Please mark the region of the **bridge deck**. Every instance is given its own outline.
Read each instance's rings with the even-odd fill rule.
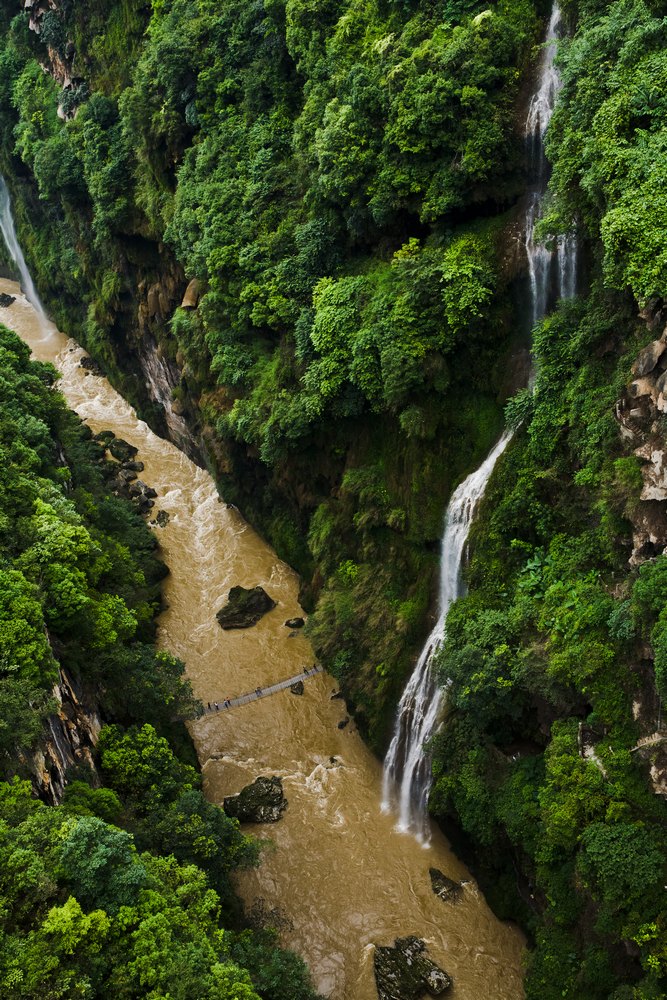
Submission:
[[[235,697],[228,699],[223,699],[217,702],[211,702],[204,707],[203,715],[216,714],[216,712],[225,712],[229,710],[272,695],[281,691],[300,681],[304,681],[322,672],[323,667],[316,665],[301,673],[272,685]]]

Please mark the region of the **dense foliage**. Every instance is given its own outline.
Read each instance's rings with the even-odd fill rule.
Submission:
[[[548,150],[554,162],[553,201],[544,229],[575,226],[588,255],[592,284],[585,299],[562,307],[534,333],[535,392],[513,401],[512,412],[524,420],[493,482],[474,533],[474,552],[468,573],[471,592],[452,608],[440,670],[449,682],[449,718],[435,746],[435,784],[430,807],[441,816],[454,816],[477,847],[491,896],[502,912],[520,912],[536,939],[527,977],[527,997],[654,998],[667,990],[667,910],[664,893],[667,840],[663,799],[647,786],[647,764],[634,750],[638,737],[659,727],[666,686],[664,650],[667,557],[661,555],[631,572],[628,567],[633,518],[640,517],[641,464],[623,443],[613,412],[647,333],[636,308],[665,295],[663,193],[658,194],[664,124],[660,79],[665,70],[664,20],[645,4],[622,1],[609,5],[581,4],[577,34],[562,47],[563,92],[548,133]],[[510,905],[517,866],[523,872],[518,895]]]
[[[184,373],[176,395],[201,421],[228,500],[236,500],[307,579],[305,599],[317,605],[312,634],[319,652],[343,680],[375,745],[383,741],[394,700],[422,634],[444,501],[454,480],[488,450],[501,422],[502,363],[514,333],[507,291],[511,273],[498,262],[504,212],[521,189],[521,143],[513,127],[522,74],[540,27],[530,0],[503,0],[488,10],[473,3],[321,2],[155,2],[142,45],[138,41],[143,4],[62,4],[43,18],[38,38],[15,13],[13,0],[2,0],[7,33],[0,43],[0,122],[8,171],[34,185],[13,184],[25,245],[41,285],[62,325],[83,340],[127,396],[137,398],[135,337],[155,336]],[[203,294],[197,311],[175,308],[187,279],[198,278]],[[145,287],[155,281],[165,300],[154,320],[146,321]],[[373,624],[362,641],[350,622],[351,607]]]
[[[489,7],[471,0],[260,0],[252,2],[100,0],[53,6],[33,34],[11,0],[0,0],[0,161],[11,177],[24,242],[37,277],[62,325],[82,339],[125,393],[146,407],[139,364],[144,343],[154,338],[183,374],[174,396],[200,428],[227,498],[237,500],[304,576],[311,637],[324,660],[339,676],[374,746],[382,747],[396,697],[424,633],[445,503],[455,483],[481,459],[500,429],[510,355],[521,343],[515,205],[526,181],[516,122],[546,3],[503,0]],[[534,944],[526,983],[530,1000],[656,1000],[667,992],[667,920],[664,902],[665,814],[633,747],[667,692],[667,559],[662,556],[630,574],[626,558],[642,480],[637,460],[622,447],[612,410],[647,334],[636,311],[665,297],[665,20],[658,2],[571,0],[562,3],[572,37],[560,45],[563,89],[546,141],[554,171],[544,235],[577,230],[591,290],[585,298],[563,306],[535,332],[536,390],[513,398],[507,415],[519,428],[493,479],[472,538],[469,592],[451,611],[440,671],[449,683],[449,716],[435,747],[432,811],[462,830],[498,912],[521,919]],[[92,672],[120,669],[144,678],[158,667],[187,701],[176,665],[156,662],[149,644],[150,594],[130,589],[96,556],[96,534],[40,493],[57,514],[32,508],[2,592],[23,615],[24,631],[7,639],[25,651],[20,682],[43,714],[55,666],[44,626],[76,668],[80,622],[101,647]],[[121,702],[112,706],[116,722],[101,738],[104,791],[76,783],[68,791],[67,815],[124,823],[139,851],[172,852],[176,871],[202,870],[229,910],[228,867],[251,860],[252,848],[201,798],[194,774],[169,748],[169,721],[155,704],[132,715]],[[153,891],[154,868],[121,839],[108,846],[122,864],[96,900],[82,872],[76,905],[103,908],[112,940],[120,914]],[[39,729],[17,687],[7,687],[4,739],[30,746]],[[42,573],[39,551],[54,515],[68,525],[53,573]],[[211,947],[223,967],[234,955],[251,967],[257,944],[228,937]],[[177,308],[187,279],[201,283],[198,309]],[[37,808],[31,822],[61,824],[73,821]],[[148,747],[156,770],[144,775],[135,755]],[[89,959],[86,974],[104,983],[105,962]],[[68,891],[59,854],[55,892]],[[47,912],[36,903],[31,934]],[[205,976],[217,976],[206,944]]]
[[[160,603],[159,583],[165,567],[155,557],[155,539],[131,505],[105,492],[105,477],[112,472],[103,451],[54,388],[55,370],[30,360],[28,347],[0,326],[0,790],[0,995],[4,997],[157,997],[240,1000],[312,1000],[301,961],[276,949],[270,935],[239,931],[239,914],[228,876],[233,868],[255,863],[258,845],[240,833],[238,822],[204,799],[181,721],[198,710],[179,661],[155,649],[153,620]],[[62,806],[46,806],[35,798],[29,779],[46,736],[44,721],[57,707],[50,693],[65,670],[89,699],[99,699],[106,724],[98,740],[100,778],[82,767],[70,776]]]

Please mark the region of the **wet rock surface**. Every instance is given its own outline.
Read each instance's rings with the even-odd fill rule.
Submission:
[[[224,798],[224,809],[228,816],[236,818],[241,822],[256,823],[276,822],[281,818],[288,805],[282,786],[282,780],[276,776],[260,776],[251,784],[247,786],[238,794]]]
[[[228,603],[216,613],[216,617],[223,630],[248,628],[255,625],[266,613],[276,607],[276,603],[261,586],[249,589],[238,586],[231,589],[228,596]]]
[[[302,617],[296,617],[287,620],[284,624],[286,628],[287,627],[291,629],[298,629],[302,628],[305,624],[305,619]]]
[[[125,462],[134,460],[139,450],[122,439],[114,437],[108,444],[108,448],[112,456],[121,462]]]
[[[299,696],[303,695],[305,689],[303,681],[298,681],[290,685],[290,690],[292,694]]]
[[[429,874],[433,891],[435,895],[448,902],[457,902],[461,897],[463,890],[463,884],[453,880],[444,875],[439,869],[431,867],[429,870]]]
[[[453,984],[450,976],[425,955],[426,947],[424,941],[414,936],[396,939],[394,947],[377,946],[375,950],[374,963],[375,977],[379,1000],[418,1000],[426,994],[432,997],[442,996]]]
[[[12,305],[15,301],[15,296],[10,295],[6,293],[0,293],[0,308],[7,308]]]

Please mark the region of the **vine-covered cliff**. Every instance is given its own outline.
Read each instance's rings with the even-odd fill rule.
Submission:
[[[644,346],[663,337],[666,266],[664,235],[665,29],[661,5],[630,0],[562,4],[571,37],[561,44],[562,91],[546,141],[554,173],[543,236],[576,230],[583,267],[579,298],[562,305],[533,332],[535,392],[523,392],[529,321],[521,304],[525,267],[519,208],[527,177],[520,120],[547,6],[520,0],[483,3],[382,0],[156,3],[34,3],[22,14],[13,0],[1,0],[0,159],[16,198],[22,235],[39,284],[60,324],[82,340],[121,389],[157,424],[166,420],[160,402],[187,425],[216,471],[226,499],[235,500],[302,574],[313,642],[338,677],[374,747],[384,747],[394,705],[427,629],[443,510],[454,485],[479,462],[499,433],[505,401],[518,431],[497,469],[473,532],[468,595],[452,608],[441,668],[450,685],[448,718],[435,746],[432,812],[461,829],[497,910],[520,918],[535,941],[527,979],[528,997],[657,998],[665,993],[664,819],[661,699],[665,692],[665,489],[661,476],[663,351]]]

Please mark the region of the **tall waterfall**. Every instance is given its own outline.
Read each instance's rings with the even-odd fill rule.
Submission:
[[[28,268],[16,232],[12,213],[10,196],[4,179],[0,174],[0,231],[13,262],[17,269],[21,286],[28,300],[35,310],[38,316],[40,324],[45,331],[50,328],[50,322],[47,317]]]
[[[435,731],[442,707],[443,693],[432,668],[433,657],[444,637],[446,619],[450,606],[463,592],[461,568],[467,537],[476,510],[497,461],[511,439],[511,433],[506,431],[480,466],[460,484],[453,494],[447,509],[440,567],[438,619],[428,638],[400,701],[394,735],[385,759],[383,799],[386,809],[389,805],[393,782],[398,782],[399,829],[413,829],[421,839],[427,837],[426,805],[430,784],[430,758],[423,750],[423,744]]]
[[[434,675],[433,656],[444,640],[446,617],[451,604],[465,592],[461,571],[469,529],[496,463],[512,436],[506,430],[479,468],[465,479],[453,493],[446,512],[441,560],[438,617],[399,702],[393,737],[386,755],[384,767],[383,807],[386,811],[397,805],[399,829],[413,831],[421,841],[428,840],[427,802],[431,781],[431,760],[423,745],[435,734],[442,713],[444,694]],[[554,3],[539,61],[536,88],[530,102],[524,128],[530,183],[526,207],[524,228],[529,284],[529,315],[531,328],[545,316],[558,297],[571,297],[576,292],[576,242],[574,236],[561,237],[554,251],[535,241],[534,236],[548,182],[549,166],[545,156],[543,141],[561,83],[554,62],[561,23],[560,9]]]

